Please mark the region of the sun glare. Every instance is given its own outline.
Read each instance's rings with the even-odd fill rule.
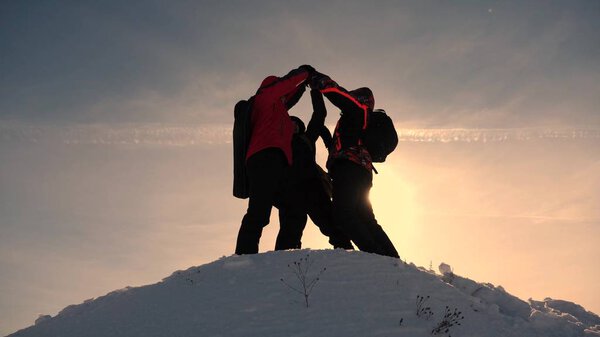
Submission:
[[[419,207],[414,198],[414,191],[406,179],[405,179],[389,165],[384,164],[377,167],[379,173],[374,176],[373,188],[370,193],[370,200],[374,210],[375,215],[379,223],[384,229],[402,256],[416,248],[411,246],[411,242],[415,242],[414,238],[419,236],[418,230],[422,227],[417,225],[419,214]]]

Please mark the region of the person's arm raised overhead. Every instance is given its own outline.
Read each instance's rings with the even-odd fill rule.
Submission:
[[[300,97],[295,97],[296,93],[300,90],[303,92],[304,88],[302,88],[306,81],[310,75],[309,71],[305,67],[301,67],[291,71],[272,85],[263,90],[268,90],[269,94],[276,97],[284,97],[284,103],[288,109],[292,107],[287,104],[288,101],[293,102],[294,99],[298,101]]]
[[[331,146],[333,141],[331,133],[327,126],[323,125],[320,130],[320,134],[319,135],[323,141],[324,144],[327,149],[330,149]]]
[[[312,89],[310,93],[311,93],[312,104],[313,108],[313,113],[307,127],[306,131],[306,135],[313,144],[317,140],[321,132],[321,129],[324,125],[327,113],[323,97],[321,93],[318,90]]]
[[[366,102],[362,102],[349,91],[339,85],[328,76],[320,73],[315,73],[312,78],[310,84],[311,88],[319,90],[322,93],[327,97],[329,101],[337,107],[344,113],[356,113],[355,119],[360,116],[361,120],[362,128],[365,129],[367,125],[367,115],[370,108]]]

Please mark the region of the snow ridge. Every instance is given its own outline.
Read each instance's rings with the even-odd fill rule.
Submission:
[[[477,282],[449,273],[439,275],[396,259],[361,252],[338,250],[297,250],[262,253],[254,255],[224,257],[211,263],[176,272],[156,284],[139,287],[128,287],[65,309],[54,317],[43,316],[36,325],[14,333],[9,337],[32,337],[159,336],[195,337],[200,336],[358,336],[431,336],[437,326],[450,327],[437,335],[497,337],[562,336],[600,336],[600,317],[573,303],[550,299],[525,302],[507,293],[502,287]],[[303,297],[283,283],[282,279],[292,285],[300,280],[287,265],[305,262],[309,258],[312,264],[306,271],[307,280],[319,276],[310,296],[310,305],[306,307]],[[444,313],[453,310],[465,319],[444,325]],[[432,315],[417,315],[418,299],[424,297],[428,308]]]

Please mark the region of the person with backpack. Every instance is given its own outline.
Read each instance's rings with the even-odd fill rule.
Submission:
[[[349,91],[340,86],[327,75],[315,73],[310,82],[310,88],[318,90],[325,95],[331,103],[340,109],[341,116],[338,121],[333,136],[333,143],[330,148],[327,166],[333,182],[332,209],[334,224],[343,230],[361,251],[394,257],[399,257],[398,253],[390,239],[375,218],[369,198],[369,193],[372,186],[373,172],[373,161],[364,140],[369,124],[369,117],[374,109],[374,97],[372,91],[365,87]]]
[[[328,148],[331,143],[331,135],[324,123],[327,113],[322,94],[317,90],[311,90],[313,113],[306,129],[301,119],[295,116],[290,116],[295,125],[295,130],[292,140],[293,163],[286,171],[282,186],[281,197],[282,202],[279,208],[280,230],[277,237],[275,249],[280,250],[301,248],[301,238],[309,216],[322,233],[329,238],[329,243],[335,248],[354,249],[350,240],[345,233],[333,225],[330,178],[316,162],[316,142],[320,136]]]
[[[304,65],[291,71],[284,77],[268,76],[262,82],[254,97],[250,99],[250,134],[247,146],[245,146],[245,173],[247,177],[248,189],[248,207],[246,213],[242,219],[236,242],[235,254],[253,254],[258,253],[259,243],[263,228],[269,223],[272,206],[275,202],[275,196],[286,168],[292,164],[292,137],[294,130],[294,125],[290,118],[288,111],[299,99],[303,95],[307,81],[315,70],[310,65]]]

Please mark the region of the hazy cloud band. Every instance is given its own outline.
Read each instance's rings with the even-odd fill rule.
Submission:
[[[169,126],[153,124],[102,125],[98,124],[90,125],[64,126],[5,125],[0,127],[0,143],[17,143],[21,142],[42,143],[117,145],[154,145],[177,146],[191,146],[205,144],[224,144],[231,143],[232,135],[232,126],[228,124],[209,124],[193,126]],[[484,142],[523,141],[545,139],[600,139],[600,129],[596,128],[523,128],[501,129],[459,129],[397,129],[400,142],[425,142],[438,143],[461,142]]]

